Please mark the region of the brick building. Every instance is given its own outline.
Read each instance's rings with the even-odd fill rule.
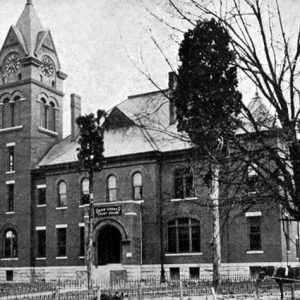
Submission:
[[[88,207],[87,203],[88,183],[87,174],[78,172],[76,152],[77,144],[76,139],[78,132],[74,120],[80,115],[81,99],[75,94],[71,94],[71,135],[62,139],[62,120],[63,82],[68,76],[62,71],[50,31],[44,29],[34,9],[32,2],[28,0],[17,24],[11,26],[0,52],[0,236],[0,281],[11,280],[46,280],[85,277],[85,244]],[[171,75],[168,89],[129,97],[109,111],[104,141],[106,162],[104,169],[95,175],[94,265],[93,270],[95,277],[133,277],[160,276],[162,265],[169,277],[197,277],[201,274],[211,274],[211,217],[205,203],[209,190],[202,181],[205,170],[195,173],[190,172],[188,167],[189,145],[182,139],[174,138],[176,129],[174,109],[167,99],[166,94],[170,95],[174,82]],[[297,249],[299,228],[290,222],[288,243],[281,222],[280,207],[269,209],[257,207],[241,215],[233,211],[222,227],[222,272],[226,274],[250,273],[260,266],[275,266],[298,263]],[[150,129],[154,123],[160,126]]]

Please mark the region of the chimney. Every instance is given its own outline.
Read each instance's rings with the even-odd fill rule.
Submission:
[[[168,84],[169,90],[169,125],[171,125],[175,123],[176,121],[176,109],[174,101],[174,96],[177,85],[177,74],[174,72],[169,72],[169,80]]]
[[[78,95],[73,93],[72,95],[71,93],[71,100],[70,105],[71,103],[71,139],[74,140],[75,140],[79,133],[79,131],[78,127],[76,123],[76,119],[81,115],[81,97]]]

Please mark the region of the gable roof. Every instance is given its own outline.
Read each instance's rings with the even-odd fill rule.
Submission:
[[[168,125],[168,113],[169,107],[164,92],[158,92],[148,93],[129,97],[118,105],[111,109],[108,113],[108,127],[104,135],[104,157],[108,158],[157,151],[165,152],[190,148],[189,142],[178,138],[178,134],[176,130],[176,125]],[[65,139],[51,148],[37,166],[47,166],[75,162],[77,161],[77,150],[78,145],[77,141],[72,141],[70,136]],[[121,121],[116,126],[112,122],[115,120]],[[162,124],[158,123],[162,120]]]

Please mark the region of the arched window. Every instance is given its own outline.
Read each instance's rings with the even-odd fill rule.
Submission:
[[[16,96],[14,99],[14,125],[16,126],[21,124],[21,103],[20,98],[21,100],[20,96]]]
[[[142,177],[141,173],[137,172],[132,176],[132,181],[133,199],[136,200],[141,200],[143,196],[142,192]]]
[[[81,182],[81,204],[89,204],[89,180],[88,178],[84,178]]]
[[[179,218],[169,222],[167,226],[168,230],[168,253],[188,253],[199,252],[201,251],[200,232],[200,223],[198,220],[187,218]]]
[[[55,131],[55,106],[53,102],[50,102],[48,114],[48,124],[47,128],[52,131]]]
[[[114,175],[110,175],[107,180],[107,200],[110,201],[115,201],[117,200],[116,193],[116,177]]]
[[[60,181],[62,182],[59,182],[58,187],[58,207],[66,207],[67,205],[67,190],[66,183],[64,181]]]
[[[4,99],[3,104],[4,104],[2,110],[2,116],[3,128],[6,128],[11,127],[11,106],[9,102],[10,102],[9,98],[5,98],[7,99]]]
[[[43,98],[41,99],[40,114],[40,126],[44,128],[47,128],[47,104],[45,99]]]
[[[7,229],[4,233],[4,257],[7,258],[14,258],[18,257],[18,240],[16,232],[12,229]]]

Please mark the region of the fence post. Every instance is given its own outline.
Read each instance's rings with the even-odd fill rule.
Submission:
[[[141,300],[142,300],[142,290],[141,283],[139,283],[138,286],[138,299]]]
[[[292,283],[291,286],[291,299],[294,300],[295,298],[294,287],[294,283]]]
[[[179,281],[180,289],[180,300],[183,300],[183,285],[182,280]]]
[[[259,288],[260,280],[258,280],[260,279],[256,280],[255,287],[256,299],[260,300],[258,299],[260,299],[259,292]]]

